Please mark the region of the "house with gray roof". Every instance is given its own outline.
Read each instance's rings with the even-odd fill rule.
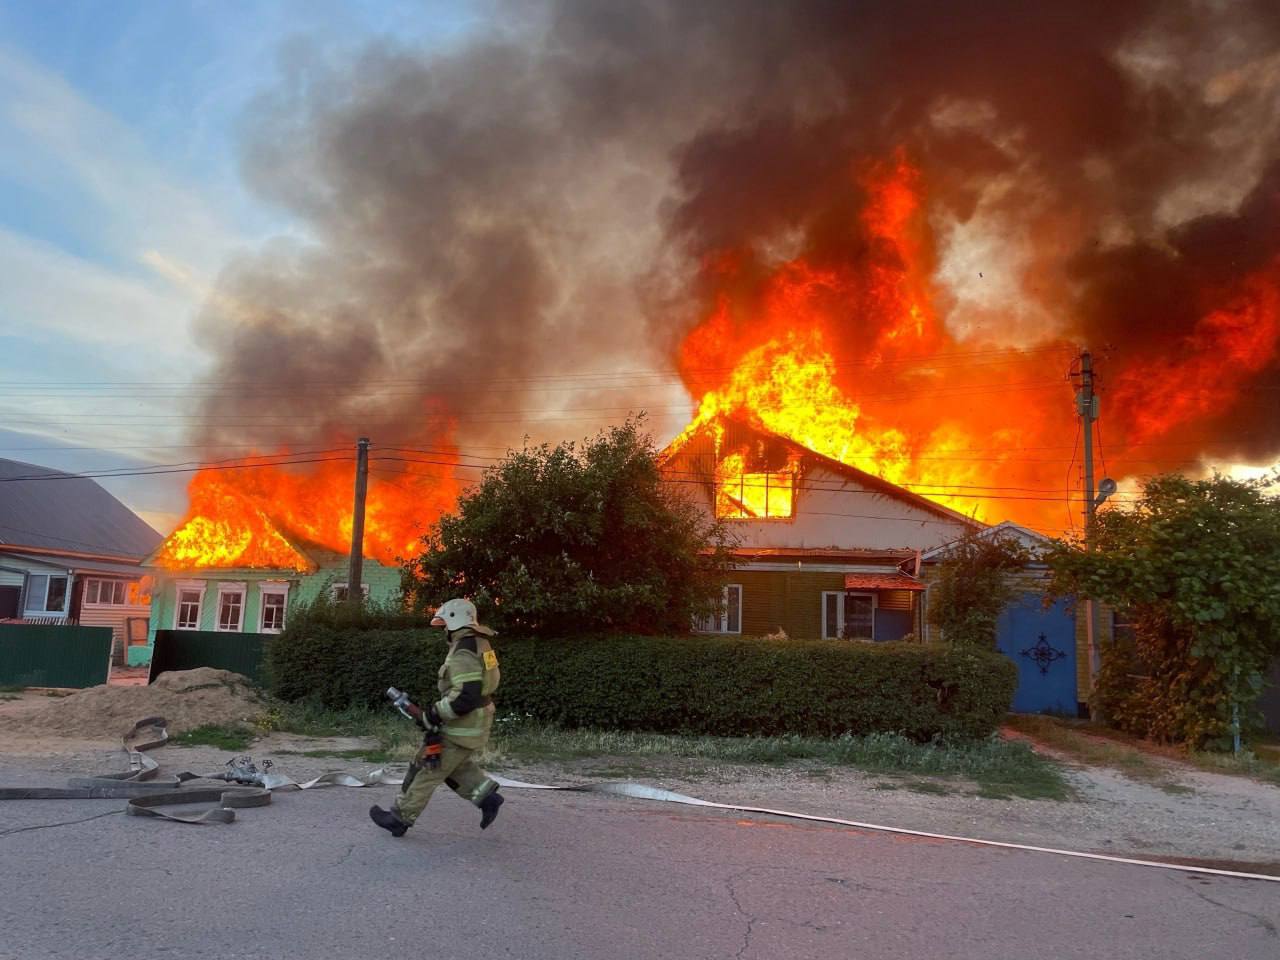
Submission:
[[[94,480],[24,462],[0,459],[0,620],[61,624],[66,623],[111,627],[121,659],[128,643],[145,644],[150,607],[142,560],[159,545],[163,537]]]

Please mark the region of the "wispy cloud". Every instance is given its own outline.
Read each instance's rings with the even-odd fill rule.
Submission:
[[[205,363],[191,337],[190,328],[219,268],[246,240],[222,214],[226,201],[174,176],[151,156],[145,143],[127,124],[90,101],[63,78],[12,49],[0,47],[0,195],[26,198],[27,216],[6,221],[0,204],[0,333],[6,341],[0,372],[15,380],[56,377],[92,381],[147,376],[195,376]],[[69,396],[23,405],[28,427],[84,422],[85,401]]]

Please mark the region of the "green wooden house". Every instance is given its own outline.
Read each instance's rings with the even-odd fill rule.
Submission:
[[[172,556],[163,543],[145,562],[153,577],[148,645],[130,649],[129,665],[149,664],[157,630],[178,630],[270,634],[284,630],[291,604],[313,602],[323,591],[336,601],[345,599],[348,591],[349,556],[276,529],[276,533],[293,549],[288,565],[270,567],[227,566],[175,568],[169,559],[160,565],[158,558]],[[367,599],[376,603],[396,602],[400,596],[400,568],[364,557],[361,589]]]

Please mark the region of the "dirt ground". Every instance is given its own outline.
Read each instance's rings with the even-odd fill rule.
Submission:
[[[1236,864],[1241,868],[1280,873],[1280,788],[1243,778],[1205,772],[1178,763],[1172,773],[1182,788],[1175,792],[1102,768],[1067,766],[1067,775],[1078,797],[1067,801],[981,798],[947,780],[931,785],[927,778],[900,779],[804,762],[767,767],[675,760],[598,757],[570,763],[495,768],[494,772],[519,781],[556,784],[601,780],[642,782],[713,801],[787,810],[918,830],[1146,858],[1180,858]],[[0,783],[58,786],[65,778],[122,769],[119,745],[113,738],[71,738],[41,734],[15,719],[41,707],[29,693],[18,700],[0,701]],[[337,752],[377,746],[371,742],[348,738],[307,738],[275,733],[257,740],[246,752],[259,761],[271,757],[277,770],[300,780],[333,769],[365,773],[377,764],[339,758],[303,756],[304,752]],[[153,752],[164,773],[217,773],[232,754],[211,747],[181,747],[170,744]]]

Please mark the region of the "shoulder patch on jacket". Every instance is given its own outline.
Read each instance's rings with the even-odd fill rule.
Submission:
[[[490,670],[495,669],[498,665],[498,661],[495,653],[492,649],[484,651],[482,657],[485,668]]]

